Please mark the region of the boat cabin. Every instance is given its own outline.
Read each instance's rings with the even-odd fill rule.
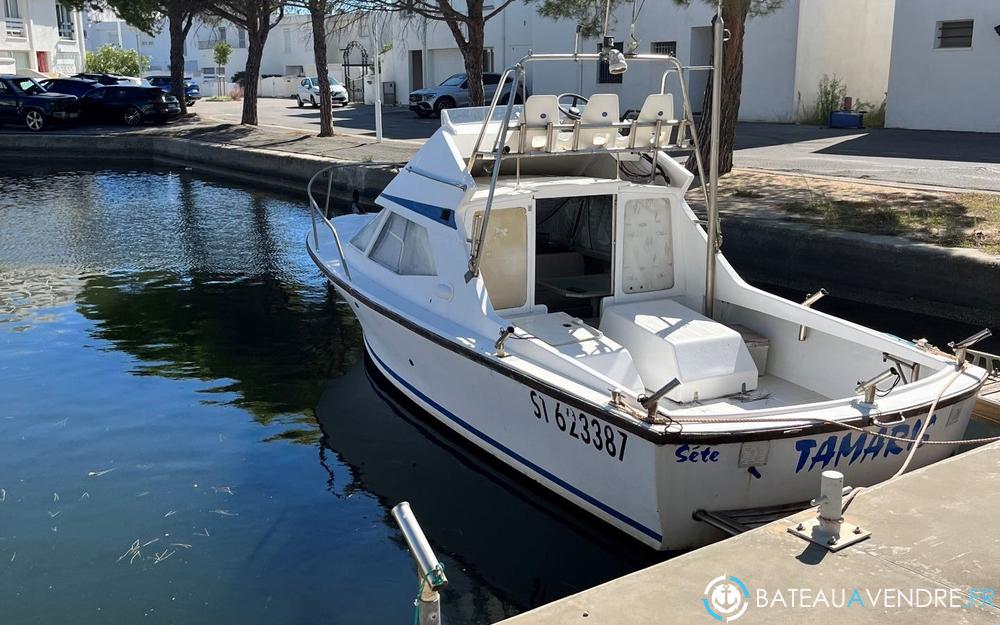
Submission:
[[[377,198],[385,209],[376,217],[363,216],[347,247],[347,261],[357,273],[372,273],[372,288],[407,302],[406,315],[452,331],[471,346],[493,354],[498,331],[513,325],[514,335],[497,343],[518,357],[594,390],[621,389],[636,397],[651,393],[675,379],[680,382],[664,396],[673,411],[697,412],[707,405],[735,413],[853,397],[857,381],[877,373],[885,364],[884,354],[900,351],[893,340],[747,286],[719,255],[717,306],[711,319],[705,310],[706,236],[698,218],[683,199],[694,177],[665,151],[683,148],[686,135],[667,98],[653,98],[634,121],[619,121],[616,97],[597,94],[575,120],[565,115],[550,96],[532,96],[506,120],[486,107],[444,111],[441,127]],[[903,349],[911,383],[922,365],[938,368],[941,363]],[[375,263],[353,262],[360,254]],[[473,273],[470,257],[479,261]]]

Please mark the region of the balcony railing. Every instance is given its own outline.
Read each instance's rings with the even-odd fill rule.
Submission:
[[[23,20],[19,18],[5,18],[1,20],[3,23],[3,28],[7,38],[25,38],[25,29]]]

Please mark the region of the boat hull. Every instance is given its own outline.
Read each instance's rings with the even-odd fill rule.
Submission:
[[[658,550],[684,550],[724,538],[720,531],[693,518],[694,511],[740,510],[807,501],[818,494],[821,471],[832,468],[844,473],[846,485],[869,486],[889,478],[899,469],[910,447],[873,435],[879,431],[904,438],[915,437],[927,415],[922,411],[883,428],[871,427],[866,431],[814,429],[801,436],[773,433],[751,437],[723,437],[706,444],[699,437],[673,437],[667,442],[649,440],[609,418],[598,407],[588,412],[567,403],[547,389],[502,373],[463,353],[462,348],[450,349],[359,300],[334,282],[361,322],[367,350],[376,366],[394,386],[442,423],[485,452],[632,537]],[[929,440],[955,440],[963,437],[975,400],[974,394],[941,402],[926,433]],[[954,454],[956,445],[921,445],[910,468],[925,466]]]

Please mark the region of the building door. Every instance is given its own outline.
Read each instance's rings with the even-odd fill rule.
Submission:
[[[422,50],[410,50],[410,87],[411,91],[423,88],[424,84],[423,79],[423,65]]]
[[[40,72],[45,73],[49,71],[48,62],[47,52],[41,51],[36,52],[37,66],[37,71]]]

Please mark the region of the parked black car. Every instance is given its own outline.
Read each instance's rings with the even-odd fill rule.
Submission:
[[[124,123],[129,126],[138,126],[148,120],[163,124],[170,118],[180,114],[179,101],[172,95],[157,87],[146,87],[131,85],[97,86],[80,99],[83,116],[89,121],[114,121]]]
[[[200,87],[190,76],[183,79],[185,92],[185,99],[187,106],[193,106],[197,100],[201,98]],[[172,88],[170,75],[156,75],[154,76],[148,76],[147,79],[152,86],[159,87],[169,92]]]
[[[0,76],[0,123],[20,123],[30,130],[39,131],[48,126],[54,121],[67,122],[76,121],[80,115],[80,106],[76,96],[48,92],[31,78],[15,76]]]
[[[73,75],[72,78],[91,80],[106,86],[110,86],[122,84],[134,84],[130,78],[125,76],[100,73],[90,73],[84,72]]]
[[[72,95],[79,98],[95,88],[101,86],[96,81],[84,79],[68,78],[62,78],[58,79],[50,79],[42,80],[39,84],[48,92]]]

